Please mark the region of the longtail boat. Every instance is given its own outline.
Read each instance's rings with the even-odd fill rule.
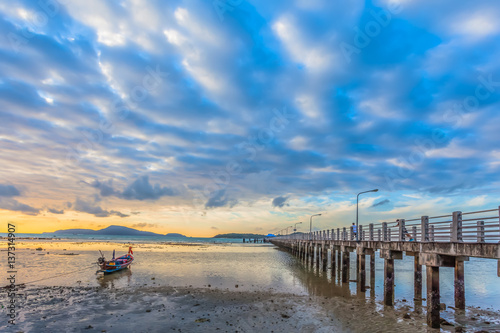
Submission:
[[[100,268],[97,273],[101,272],[105,274],[109,274],[129,267],[134,259],[133,254],[132,247],[129,247],[128,253],[115,259],[115,251],[113,251],[113,259],[108,261],[107,262],[105,258],[101,251],[98,251],[101,253],[101,257],[99,257],[97,263]]]

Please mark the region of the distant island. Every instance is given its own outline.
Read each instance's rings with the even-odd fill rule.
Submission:
[[[245,233],[230,233],[226,234],[219,234],[213,237],[214,238],[233,238],[231,239],[245,238],[258,239],[266,237],[267,236],[257,234]]]
[[[108,235],[131,236],[145,236],[168,237],[187,237],[183,235],[176,233],[168,233],[165,235],[152,232],[142,231],[131,228],[120,226],[113,225],[106,228],[98,230],[86,229],[72,229],[58,230],[54,232],[44,232],[44,234],[67,235],[67,234],[80,235]]]

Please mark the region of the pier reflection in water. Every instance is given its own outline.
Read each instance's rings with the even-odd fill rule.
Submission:
[[[317,296],[334,297],[333,296],[359,298],[366,298],[368,302],[383,303],[383,289],[384,259],[380,258],[376,251],[374,262],[375,268],[372,272],[370,261],[367,256],[366,269],[366,292],[361,292],[356,281],[356,254],[351,252],[350,257],[348,283],[342,283],[342,269],[337,251],[335,259],[335,269],[332,270],[331,254],[329,250],[326,272],[315,260],[313,266],[309,261],[305,261],[294,256],[284,249],[276,248],[281,254],[292,257],[290,270],[309,294]],[[496,266],[486,259],[480,258],[471,258],[469,262],[465,262],[466,270],[465,279],[467,283],[466,294],[468,307],[488,308],[496,311],[500,310],[500,288],[499,279],[496,275]],[[395,299],[396,304],[403,304],[412,306],[416,311],[421,311],[426,304],[425,299],[414,300],[413,296],[414,290],[413,280],[414,276],[413,268],[414,262],[413,257],[405,256],[402,260],[398,260],[395,264],[396,268]],[[441,302],[452,306],[454,302],[453,268],[443,267],[441,271]],[[426,277],[423,273],[422,284],[426,286]]]

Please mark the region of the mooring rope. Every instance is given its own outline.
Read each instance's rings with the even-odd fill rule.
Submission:
[[[58,277],[72,274],[84,271],[96,266],[93,263],[92,265],[87,267],[80,270],[60,274],[45,278],[27,282],[21,283],[16,284],[16,286],[31,284],[33,283],[42,281]],[[10,288],[10,285],[8,285],[3,288]]]

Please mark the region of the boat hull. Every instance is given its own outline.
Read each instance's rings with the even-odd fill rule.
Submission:
[[[128,254],[123,256],[122,256],[112,260],[104,262],[100,267],[102,267],[101,268],[100,272],[104,273],[106,276],[106,274],[110,274],[127,268],[130,267],[130,266],[134,259],[132,255]]]

